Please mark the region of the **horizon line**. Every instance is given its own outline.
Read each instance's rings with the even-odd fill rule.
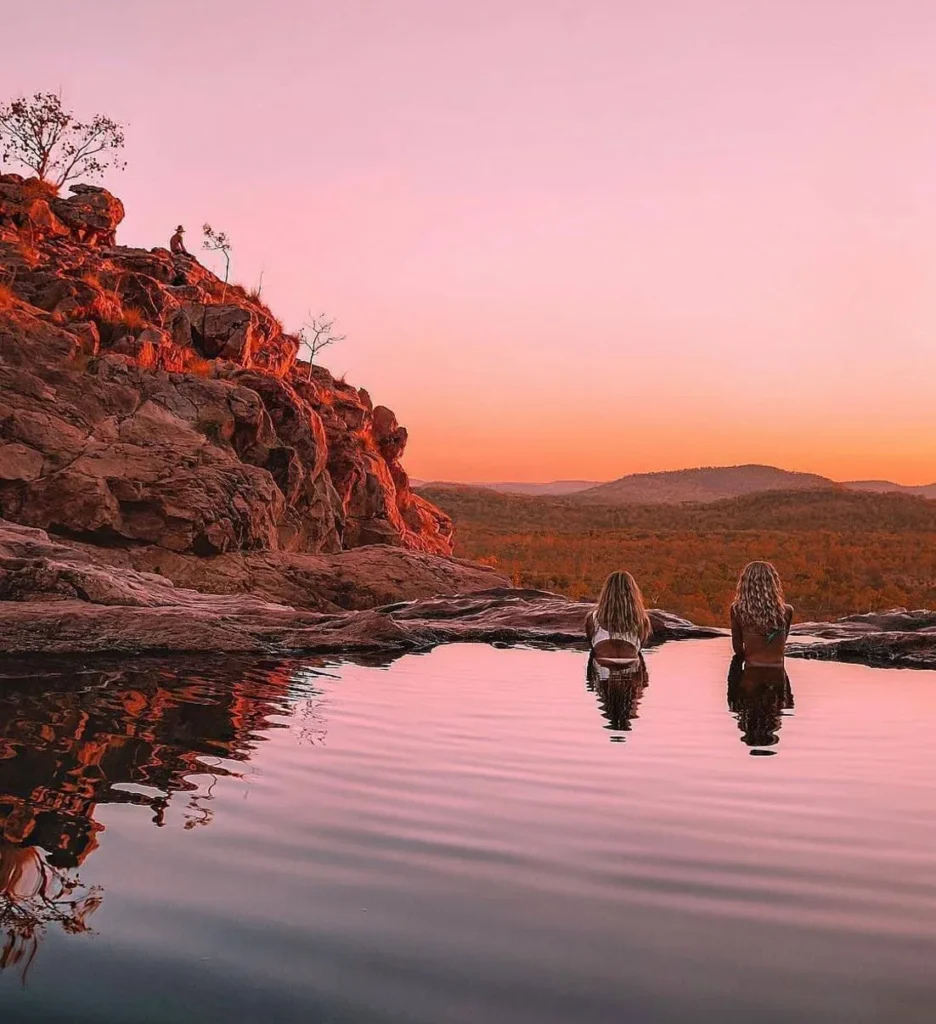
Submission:
[[[632,477],[640,477],[708,470],[756,468],[777,470],[784,473],[820,477],[833,483],[842,485],[868,483],[892,484],[898,487],[920,488],[936,486],[936,469],[932,479],[909,483],[889,477],[864,477],[841,479],[811,471],[792,469],[765,463],[740,463],[734,464],[689,466],[672,469],[639,471],[605,479],[593,479],[571,476],[546,479],[538,478],[529,479],[519,476],[484,479],[459,479],[451,477],[424,477],[416,473],[411,481],[415,480],[417,485],[450,483],[455,484],[483,486],[514,484],[530,486],[547,486],[561,484],[584,483],[590,486],[598,486]]]

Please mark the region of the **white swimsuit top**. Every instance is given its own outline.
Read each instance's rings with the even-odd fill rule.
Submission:
[[[611,633],[596,623],[593,612],[592,617],[592,621],[594,625],[594,632],[591,641],[591,645],[593,649],[600,643],[609,640],[614,640],[624,642],[633,646],[638,653],[641,648],[641,640],[638,634],[628,632],[618,633]]]

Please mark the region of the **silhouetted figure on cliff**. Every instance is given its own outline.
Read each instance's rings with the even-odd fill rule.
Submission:
[[[179,225],[170,240],[170,252],[175,256],[185,256],[191,258],[191,254],[185,248],[183,239],[184,231],[184,226]]]
[[[175,276],[172,282],[173,286],[181,286],[187,283],[187,274],[190,269],[190,261],[194,261],[195,257],[185,248],[183,239],[184,227],[179,225],[170,240],[170,251],[173,258],[175,270]]]

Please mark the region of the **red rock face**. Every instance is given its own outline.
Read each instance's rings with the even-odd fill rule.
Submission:
[[[452,524],[446,515],[413,493],[400,463],[408,436],[389,409],[373,405],[368,393],[337,381],[323,368],[297,362],[299,339],[286,333],[268,308],[235,285],[226,285],[192,258],[116,246],[116,230],[124,214],[122,203],[103,189],[79,185],[64,199],[34,180],[0,174],[0,386],[0,517],[109,546],[155,545],[178,553],[202,555],[241,551],[332,552],[377,542],[444,555],[452,551]]]

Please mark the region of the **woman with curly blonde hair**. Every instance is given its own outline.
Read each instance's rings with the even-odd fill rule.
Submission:
[[[632,665],[639,662],[641,649],[651,635],[652,629],[639,587],[631,574],[625,571],[615,571],[610,574],[603,586],[596,608],[587,615],[585,626],[585,631],[591,645],[593,658],[599,666]]]
[[[786,640],[792,621],[793,607],[785,602],[782,583],[774,565],[764,561],[751,561],[744,569],[739,577],[735,599],[731,606],[731,628],[734,653],[751,665],[776,665],[783,664]]]

